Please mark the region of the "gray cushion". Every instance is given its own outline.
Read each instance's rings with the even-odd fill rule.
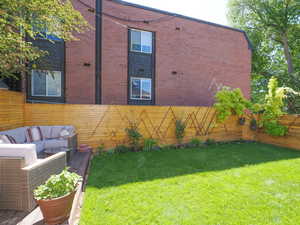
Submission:
[[[47,139],[51,138],[51,128],[53,127],[49,126],[38,126],[41,128],[42,136],[43,134],[43,139]]]
[[[35,144],[36,145],[36,149],[37,153],[39,153],[45,149],[45,141],[35,141],[37,142],[33,142],[30,144]]]
[[[62,138],[58,139],[51,139],[43,141],[45,142],[45,148],[53,148],[64,147],[68,147],[68,143],[67,139],[63,139]]]
[[[10,130],[0,132],[0,134],[6,134],[11,136],[15,139],[18,144],[22,144],[26,142],[26,129],[29,127],[21,127],[19,128],[18,128]]]

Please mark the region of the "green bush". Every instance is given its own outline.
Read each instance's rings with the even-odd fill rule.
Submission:
[[[287,127],[280,124],[279,123],[279,122],[275,120],[270,120],[272,121],[265,121],[264,124],[264,129],[267,134],[274,136],[285,136],[287,134],[288,130],[288,128]]]
[[[224,122],[229,116],[234,115],[238,115],[239,117],[243,115],[246,109],[251,107],[251,103],[244,97],[240,89],[239,88],[235,89],[231,89],[228,87],[224,87],[221,91],[217,92],[216,97],[215,95],[216,101],[214,105],[215,109],[216,107],[217,117],[217,121],[220,122]]]
[[[213,139],[208,138],[205,143],[207,145],[215,145],[217,142]]]
[[[75,190],[79,182],[82,179],[78,174],[69,172],[66,167],[61,173],[57,175],[53,175],[43,184],[37,187],[34,191],[34,195],[35,199],[40,200],[49,199],[53,199],[57,198],[62,197],[71,193]]]
[[[193,140],[192,138],[188,144],[188,146],[193,147],[199,147],[203,145],[203,141],[200,140],[196,138],[193,138]]]
[[[176,120],[175,123],[175,135],[177,140],[179,144],[182,143],[182,139],[184,138],[186,125],[185,124],[182,120]]]
[[[124,153],[132,151],[131,150],[131,148],[125,145],[119,145],[115,147],[114,152],[117,153]]]
[[[127,134],[129,140],[129,144],[133,151],[138,151],[140,148],[140,141],[142,138],[142,136],[138,130],[138,129],[137,125],[133,124],[131,124],[130,127],[125,129],[125,131]]]
[[[150,151],[154,149],[154,146],[155,148],[158,144],[157,140],[149,138],[148,139],[144,139],[143,147],[143,151]]]

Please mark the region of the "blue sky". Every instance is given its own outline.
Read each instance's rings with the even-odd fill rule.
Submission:
[[[193,17],[212,22],[225,25],[229,25],[226,18],[226,5],[228,0],[125,0],[125,1],[134,3],[151,7],[172,12],[188,16]]]

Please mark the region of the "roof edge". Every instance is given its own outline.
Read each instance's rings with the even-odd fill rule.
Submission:
[[[248,37],[245,31],[237,28],[235,28],[228,26],[215,23],[199,19],[192,17],[187,16],[158,9],[150,7],[137,4],[121,0],[111,0],[109,1],[114,2],[125,6],[129,6],[146,10],[156,12],[158,13],[172,16],[197,22],[222,28],[227,29],[234,31],[243,33],[248,43],[248,49],[253,50],[251,42]]]

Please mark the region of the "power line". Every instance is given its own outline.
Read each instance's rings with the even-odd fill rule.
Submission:
[[[115,19],[128,22],[139,23],[149,23],[164,22],[169,20],[174,19],[174,16],[169,15],[160,17],[159,18],[151,19],[138,19],[140,20],[125,18],[121,17],[109,14],[109,13],[102,12],[100,16],[104,15],[105,16]],[[86,3],[81,0],[76,0],[83,5],[88,8],[97,15],[95,8],[90,5]]]

